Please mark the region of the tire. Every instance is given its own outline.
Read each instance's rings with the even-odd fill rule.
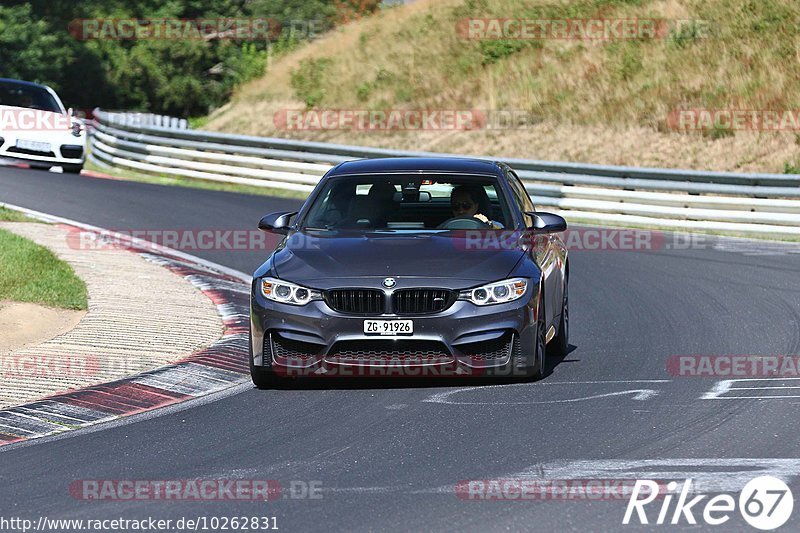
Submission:
[[[552,344],[555,354],[559,357],[563,357],[567,355],[569,351],[569,321],[568,276],[565,280],[561,316],[559,324],[557,336],[552,340]]]
[[[251,379],[255,387],[260,390],[276,388],[280,382],[278,377],[272,372],[256,368],[253,367],[251,362]]]
[[[537,312],[537,323],[536,340],[534,348],[535,367],[530,376],[536,380],[540,380],[545,376],[547,368],[546,320],[546,316],[544,296],[544,288],[541,286]]]
[[[494,379],[504,383],[509,382],[540,380],[546,373],[546,338],[543,288],[540,288],[537,315],[535,341],[533,347],[523,341],[520,337],[516,336],[509,361],[505,365],[498,367],[491,367],[485,370],[484,377]]]
[[[280,378],[274,374],[271,370],[267,370],[263,368],[256,367],[253,363],[252,348],[252,337],[250,333],[248,336],[248,356],[251,379],[256,388],[262,390],[273,388],[277,386]]]
[[[64,173],[75,174],[80,174],[83,168],[83,164],[78,164],[80,165],[62,165],[62,168]]]

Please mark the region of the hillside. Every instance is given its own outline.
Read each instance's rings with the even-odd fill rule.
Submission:
[[[204,127],[210,130],[411,149],[615,164],[778,172],[800,165],[800,126],[788,124],[782,132],[719,126],[703,131],[677,131],[669,116],[682,109],[795,111],[800,108],[800,3],[790,0],[565,0],[562,4],[491,0],[418,0],[348,24],[295,51],[272,60],[264,76],[239,88],[230,102],[212,114]],[[510,127],[467,131],[448,129],[418,131],[288,130],[280,125],[286,110],[384,110],[391,109],[504,111],[523,118]],[[464,20],[490,18],[538,20],[667,20],[655,38],[619,39],[465,39]]]

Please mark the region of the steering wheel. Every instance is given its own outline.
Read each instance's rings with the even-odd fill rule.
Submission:
[[[486,229],[490,227],[489,225],[478,219],[472,216],[466,215],[468,216],[460,216],[451,218],[445,221],[438,226],[437,229],[459,230],[472,229]]]

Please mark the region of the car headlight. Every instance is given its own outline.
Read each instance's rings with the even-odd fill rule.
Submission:
[[[71,131],[72,135],[76,137],[80,137],[83,133],[84,129],[84,127],[82,123],[78,121],[73,121],[71,125]]]
[[[464,290],[459,293],[459,299],[469,301],[476,305],[489,305],[509,302],[519,299],[525,294],[529,280],[522,278],[514,278],[477,287],[472,289]]]
[[[321,292],[304,287],[285,281],[272,278],[266,277],[261,279],[260,289],[263,296],[269,300],[292,305],[304,305],[313,300],[321,300]]]

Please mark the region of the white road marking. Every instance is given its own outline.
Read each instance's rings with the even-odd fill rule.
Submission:
[[[345,493],[368,494],[395,493],[408,491],[409,487],[405,486],[391,486],[381,487],[378,486],[374,487],[322,487],[320,490],[324,493]]]
[[[539,478],[544,474],[549,479],[583,479],[602,478],[625,479],[692,479],[697,491],[739,491],[750,480],[761,475],[771,475],[787,481],[800,474],[800,459],[796,458],[783,459],[767,458],[704,458],[698,459],[682,458],[678,459],[611,460],[588,460],[552,462],[520,472],[517,476]]]
[[[771,390],[780,389],[778,390],[785,389],[800,389],[800,386],[767,386],[765,387],[733,387],[729,390]]]
[[[800,389],[800,386],[790,385],[771,385],[748,387],[734,387],[733,385],[741,383],[761,382],[772,383],[787,381],[796,383],[800,378],[785,378],[777,377],[775,378],[749,378],[722,380],[716,383],[711,391],[704,393],[700,399],[707,400],[753,399],[763,400],[780,399],[800,399],[800,393],[796,394],[756,396],[745,396],[731,391],[777,390],[795,390]]]
[[[788,483],[800,474],[800,458],[672,458],[668,459],[632,459],[560,460],[534,465],[513,474],[474,476],[474,479],[503,479],[525,481],[616,480],[624,481],[640,479],[651,479],[660,481],[692,479],[694,492],[738,492],[753,478],[764,475],[771,475]],[[337,487],[328,485],[321,488],[322,493],[384,494],[393,493],[422,494],[454,494],[459,480],[454,480],[453,484],[427,488],[413,487],[409,485]],[[620,488],[610,486],[610,490],[617,496]]]
[[[545,382],[537,383],[537,386],[542,385],[559,385],[582,384],[623,384],[646,383],[668,383],[672,380],[664,379],[653,379],[651,380],[605,380],[583,381],[559,382]]]
[[[450,397],[462,393],[485,389],[499,390],[505,387],[522,386],[529,385],[527,382],[507,385],[489,385],[474,387],[467,387],[436,393],[421,401],[425,403],[434,403],[450,405],[527,405],[548,404],[577,402],[601,398],[633,394],[631,399],[639,401],[647,400],[657,395],[659,391],[651,389],[635,389],[590,395],[574,398],[516,402],[490,401],[471,402],[454,400]],[[667,383],[671,380],[617,380],[613,381],[601,381],[551,382],[535,384],[537,387],[542,385],[611,384],[656,383]]]
[[[208,368],[196,364],[190,363],[184,366],[160,369],[134,377],[129,381],[168,391],[191,396],[199,396],[226,388],[243,380],[242,374]]]
[[[772,396],[734,396],[714,398],[714,399],[721,400],[749,399],[761,400],[784,399],[800,399],[800,396],[796,395],[774,395]]]
[[[546,482],[551,481],[590,480],[625,480],[650,479],[659,481],[692,479],[694,492],[739,492],[750,479],[763,475],[771,475],[788,483],[800,474],[800,458],[675,458],[671,459],[634,459],[562,460],[536,465],[515,473],[497,476],[480,474],[473,479],[502,479]],[[454,492],[455,488],[455,484],[438,487],[434,492]]]
[[[78,426],[97,421],[113,420],[116,416],[101,411],[90,409],[85,407],[52,401],[45,401],[24,405],[14,409],[18,411],[28,413],[38,418],[52,422],[61,422]]]
[[[754,240],[728,237],[729,238],[719,238],[711,247],[717,251],[737,253],[750,256],[778,256],[790,254],[800,254],[800,247],[795,242],[758,240]]]
[[[716,399],[728,392],[731,387],[733,380],[724,380],[716,383],[711,391],[704,393],[701,397],[701,399]]]

